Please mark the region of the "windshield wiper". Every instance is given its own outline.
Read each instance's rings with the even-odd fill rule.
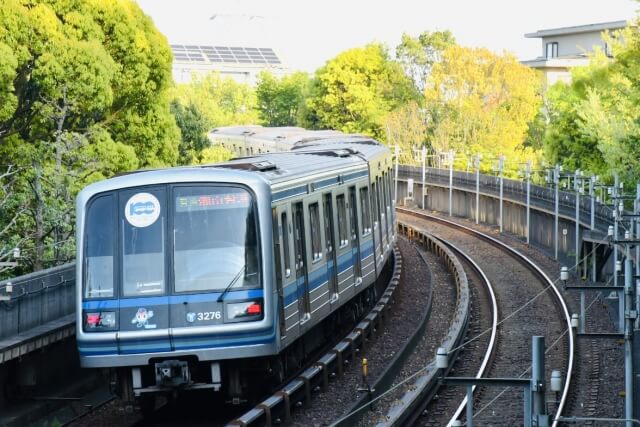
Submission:
[[[217,302],[222,302],[225,296],[233,285],[236,283],[241,276],[246,267],[246,264],[242,266],[240,270],[227,286],[218,299]]]

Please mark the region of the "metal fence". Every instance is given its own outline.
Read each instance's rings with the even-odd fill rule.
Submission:
[[[553,212],[555,208],[555,189],[538,185],[530,184],[530,202],[532,208]],[[505,200],[525,204],[527,191],[526,182],[509,179],[503,179],[503,196]],[[606,231],[609,225],[613,225],[612,208],[594,201],[594,227],[601,231]],[[476,174],[453,170],[452,177],[453,188],[470,192],[476,192]],[[575,218],[576,192],[558,191],[559,214],[566,217]],[[428,185],[435,185],[449,188],[450,177],[448,169],[426,168],[425,180]],[[480,174],[479,179],[480,194],[499,197],[500,189],[500,177]],[[580,223],[586,227],[590,226],[592,203],[591,197],[582,194],[579,201]],[[422,183],[422,171],[420,167],[406,166],[399,166],[399,179],[413,178],[415,183]]]
[[[0,301],[0,340],[7,338],[75,312],[75,262],[62,265],[0,282],[0,295],[6,295],[8,282],[12,285],[9,301]]]

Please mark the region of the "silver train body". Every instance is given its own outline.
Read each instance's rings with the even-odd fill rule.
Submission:
[[[251,375],[257,371],[279,372],[299,353],[310,333],[370,290],[391,254],[395,236],[395,221],[392,198],[391,155],[387,148],[369,138],[332,132],[313,132],[296,129],[244,127],[216,130],[216,138],[235,145],[238,152],[254,154],[217,165],[141,171],[99,182],[86,187],[77,197],[77,284],[77,341],[82,367],[115,369],[123,393],[135,397],[168,390],[208,388],[225,391],[230,397],[243,396],[251,385]],[[246,131],[263,133],[259,139],[248,139]],[[281,149],[287,140],[287,152],[269,152]]]

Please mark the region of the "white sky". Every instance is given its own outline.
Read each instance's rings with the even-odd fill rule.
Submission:
[[[612,21],[634,19],[640,3],[632,0],[379,0],[185,0],[137,0],[141,7],[173,44],[198,44],[273,48],[286,65],[293,69],[312,72],[342,51],[375,41],[384,43],[392,49],[397,45],[403,32],[416,36],[422,31],[451,30],[459,44],[466,46],[485,47],[497,53],[508,50],[522,60],[534,58],[542,54],[541,39],[526,39],[523,34],[545,29]]]

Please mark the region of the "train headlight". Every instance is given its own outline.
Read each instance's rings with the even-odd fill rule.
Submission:
[[[86,331],[97,330],[113,329],[116,325],[116,312],[110,311],[105,311],[101,312],[84,312],[84,328]]]
[[[263,317],[263,305],[262,300],[254,300],[250,301],[240,302],[225,303],[225,322],[233,322],[252,321],[261,320]]]

